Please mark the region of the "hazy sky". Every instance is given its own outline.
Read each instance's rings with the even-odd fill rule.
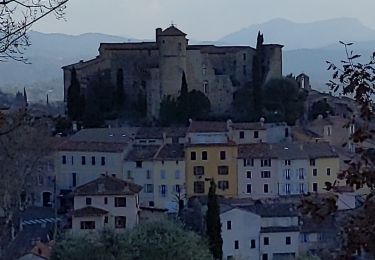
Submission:
[[[358,19],[367,26],[375,29],[375,0],[69,0],[66,12],[66,21],[56,21],[53,16],[38,23],[33,29],[42,32],[59,32],[71,34],[78,34],[88,32],[95,32],[132,37],[142,39],[153,39],[155,27],[168,27],[172,21],[180,28],[187,33],[190,39],[203,40],[216,40],[225,35],[253,24],[261,23],[276,18],[284,18],[297,22],[308,22],[340,17],[353,17]]]

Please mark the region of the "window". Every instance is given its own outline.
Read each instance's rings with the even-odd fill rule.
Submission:
[[[92,203],[92,198],[88,197],[86,199],[86,205],[91,205]]]
[[[285,128],[284,135],[286,138],[289,137],[289,128]]]
[[[327,176],[330,176],[331,174],[331,169],[329,168],[326,169]]]
[[[66,157],[65,155],[63,156],[62,157],[62,164],[66,164],[66,160],[67,162]]]
[[[252,239],[250,243],[250,247],[253,249],[254,248],[256,248],[256,240],[254,239]]]
[[[194,193],[201,194],[205,192],[205,190],[204,181],[197,181],[195,182],[194,183]]]
[[[262,260],[268,260],[268,254],[262,254]]]
[[[243,75],[246,76],[247,74],[247,66],[245,65],[243,65]]]
[[[247,193],[251,193],[252,192],[252,188],[251,184],[247,184],[246,187],[246,191]]]
[[[253,136],[255,139],[259,138],[259,132],[258,131],[254,131],[253,134]]]
[[[154,207],[154,201],[149,201],[149,205],[150,207]]]
[[[104,197],[104,204],[108,204],[108,197]]]
[[[159,188],[159,193],[161,197],[166,197],[167,193],[167,186],[165,185],[160,185]]]
[[[118,229],[122,229],[126,228],[126,217],[124,216],[115,216],[115,228]]]
[[[301,235],[301,242],[307,243],[308,241],[308,234],[304,233],[302,234]]]
[[[312,171],[313,176],[315,176],[316,178],[318,171],[317,173],[317,169],[313,169],[313,173]]]
[[[284,163],[285,166],[290,166],[291,164],[291,160],[285,160]]]
[[[229,167],[227,166],[218,166],[218,174],[221,175],[228,175],[229,171]]]
[[[240,131],[239,133],[239,137],[240,139],[244,139],[244,131]]]
[[[315,166],[315,159],[310,159],[310,166]]]
[[[261,162],[261,167],[270,167],[271,165],[271,159],[262,159]]]
[[[203,151],[201,155],[202,159],[203,160],[207,160],[207,151]]]
[[[234,249],[239,249],[239,242],[240,241],[236,240],[234,242]]]
[[[286,194],[290,194],[290,184],[286,183],[288,184],[285,184],[285,192]]]
[[[313,192],[317,192],[318,190],[318,183],[313,183]]]
[[[104,219],[104,224],[107,224],[108,222],[108,216],[105,216]]]
[[[72,173],[72,186],[75,187],[76,187],[77,183],[76,173]]]
[[[44,179],[42,175],[38,175],[38,185],[43,185],[44,183]]]
[[[202,74],[204,77],[207,73],[207,69],[206,64],[203,64],[202,67]]]
[[[166,180],[166,175],[165,170],[161,170],[160,173],[160,178],[164,180],[165,178]]]
[[[269,171],[261,171],[261,178],[271,178],[271,172]]]
[[[286,239],[286,245],[290,245],[291,243],[291,237],[287,236]]]
[[[181,192],[181,188],[179,184],[176,184],[174,187],[174,189],[176,193],[180,193]]]
[[[245,62],[246,58],[246,53],[243,53],[243,59]]]
[[[286,180],[290,180],[290,169],[284,169],[285,178]]]
[[[250,179],[252,178],[252,172],[251,171],[247,171],[246,174],[247,178]]]
[[[264,237],[263,240],[263,244],[265,245],[269,245],[269,237]]]
[[[91,159],[91,164],[94,165],[96,164],[96,160],[95,156],[92,156]]]
[[[153,184],[145,184],[144,187],[144,192],[147,193],[153,193]]]
[[[304,183],[300,183],[299,186],[299,191],[300,193],[304,193]]]
[[[142,168],[142,161],[136,161],[136,168]]]
[[[203,84],[203,93],[207,95],[209,91],[209,85],[208,81],[204,81]]]
[[[196,160],[196,152],[191,152],[190,156],[191,158],[191,160]]]
[[[304,178],[304,168],[299,168],[298,171],[298,175],[300,180],[303,180]]]
[[[115,197],[115,207],[126,207],[126,198],[124,197]]]
[[[84,230],[91,229],[95,229],[95,221],[81,221],[80,224],[80,229]]]
[[[151,172],[152,171],[148,170],[146,172],[146,177],[147,179],[151,179]]]
[[[244,160],[243,163],[244,161],[244,166],[254,166],[254,159],[244,159]]]
[[[232,225],[230,224],[232,224],[231,221],[227,221],[227,230],[231,230]]]
[[[268,184],[264,184],[263,189],[264,193],[268,193],[269,191],[269,189]]]
[[[225,190],[229,188],[229,182],[227,181],[218,181],[218,189],[220,189],[224,191]]]
[[[83,156],[82,155],[81,160],[82,165],[85,165],[86,163],[86,158],[87,157]]]
[[[331,128],[329,125],[327,128],[327,136],[331,136],[331,131],[332,133]]]
[[[128,170],[127,173],[127,179],[132,179],[132,174],[131,170]]]
[[[194,169],[194,175],[196,176],[200,176],[204,175],[204,167],[202,166],[194,166],[193,171]]]
[[[181,170],[176,170],[175,173],[175,178],[176,180],[180,179],[181,174],[180,171]]]
[[[105,158],[103,155],[101,158],[101,165],[104,166],[106,162]]]
[[[71,156],[71,165],[74,165],[74,158],[75,157]]]
[[[226,152],[224,151],[220,151],[220,160],[225,160],[226,158]]]

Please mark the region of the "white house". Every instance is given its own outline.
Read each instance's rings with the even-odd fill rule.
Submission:
[[[142,188],[142,187],[133,183],[127,182],[114,177],[105,175],[98,178],[81,186],[77,187],[74,193],[74,210],[72,218],[72,233],[79,233],[107,228],[113,229],[117,232],[123,231],[127,228],[132,228],[139,222],[139,200],[138,195]]]
[[[245,209],[223,205],[221,205],[221,212],[220,217],[222,226],[223,250],[223,259],[259,259],[259,246],[260,248],[259,240],[261,225],[261,217]]]

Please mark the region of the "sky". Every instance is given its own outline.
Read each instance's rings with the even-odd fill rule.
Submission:
[[[179,28],[188,34],[190,39],[203,40],[216,40],[230,33],[237,31],[250,25],[262,23],[277,18],[284,18],[296,22],[302,23],[341,17],[349,17],[356,18],[366,26],[375,29],[375,0],[238,0],[103,0],[69,0],[66,11],[66,21],[56,20],[53,15],[35,25],[32,29],[42,32],[51,32],[71,34],[78,34],[91,32],[125,36],[140,39],[153,39],[157,27],[167,28],[172,22]]]

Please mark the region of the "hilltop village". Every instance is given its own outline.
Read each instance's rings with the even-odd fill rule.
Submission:
[[[354,157],[357,146],[350,137],[361,122],[354,120],[358,114],[353,100],[312,90],[307,74],[289,77],[298,91],[303,92],[302,111],[290,123],[262,116],[254,120],[243,121],[233,120],[235,112],[232,105],[238,90],[247,88],[255,92],[270,81],[282,78],[282,44],[264,44],[263,34],[259,33],[256,48],[244,46],[189,45],[186,34],[173,25],[164,30],[156,29],[156,42],[102,43],[96,58],[63,67],[66,111],[71,118],[65,118],[66,125],[47,123],[54,136],[50,138],[54,148],[50,154],[43,156],[44,164],[30,183],[30,190],[24,197],[25,210],[18,218],[18,227],[12,233],[18,235],[9,247],[19,254],[29,252],[30,244],[23,240],[33,237],[32,254],[47,258],[53,247],[50,230],[76,235],[98,234],[103,228],[123,233],[139,225],[165,218],[181,219],[188,228],[200,234],[205,234],[205,218],[210,187],[214,184],[219,201],[223,259],[259,259],[263,260],[294,259],[301,255],[311,254],[322,257],[339,252],[341,244],[335,238],[339,231],[340,220],[363,203],[362,195],[368,192],[365,188],[353,189],[337,176],[346,167],[345,161]],[[157,125],[163,100],[168,97],[174,100],[182,100],[185,82],[189,91],[199,91],[210,103],[210,116],[220,120],[204,120],[198,116],[183,122],[166,126]],[[94,96],[99,93],[101,99],[116,106],[118,114],[123,114],[143,106],[143,115],[148,121],[144,124],[133,125],[116,117],[106,118],[103,127],[82,127],[81,120],[96,119],[96,112],[103,104]],[[336,196],[338,212],[319,222],[301,212],[301,200],[309,194],[322,201]],[[109,91],[116,97],[123,96],[124,100],[106,99]],[[366,148],[374,148],[374,144],[367,142]],[[24,106],[27,111],[27,100],[24,92]],[[12,259],[8,254],[1,259]],[[280,111],[275,109],[274,116]]]

